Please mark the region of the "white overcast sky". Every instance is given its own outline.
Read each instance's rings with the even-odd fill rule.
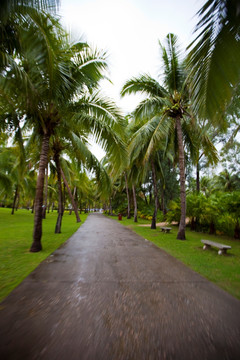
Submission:
[[[113,85],[105,81],[102,85],[104,94],[114,99],[125,113],[132,111],[139,101],[140,98],[133,95],[120,99],[119,93],[122,86],[126,80],[141,73],[147,73],[156,78],[160,74],[161,62],[158,40],[163,42],[167,34],[171,32],[177,35],[183,51],[193,38],[193,31],[198,18],[195,15],[205,1],[206,0],[61,0],[60,14],[65,28],[71,33],[73,40],[83,40],[96,47],[107,51],[109,67],[109,75]]]
[[[64,25],[75,40],[81,39],[100,49],[106,50],[109,56],[108,57],[110,76],[113,85],[104,83],[103,88],[104,92],[116,101],[123,109],[126,112],[133,110],[138,100],[133,95],[120,100],[119,91],[126,80],[141,73],[148,73],[155,78],[160,72],[161,58],[159,49],[158,40],[163,42],[167,34],[171,32],[177,35],[183,51],[193,37],[192,35],[197,19],[195,15],[205,1],[201,0],[61,0],[60,14]]]

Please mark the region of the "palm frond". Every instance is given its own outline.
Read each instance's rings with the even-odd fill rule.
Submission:
[[[1,0],[0,5],[0,19],[4,24],[12,14],[17,13],[21,13],[23,10],[23,8],[30,7],[38,10],[42,10],[56,12],[60,4],[60,0],[38,0],[40,1],[32,0]]]
[[[139,104],[133,112],[133,115],[137,121],[138,118],[140,120],[146,118],[144,119],[150,118],[155,114],[157,114],[161,112],[164,105],[166,105],[166,100],[165,98],[155,97],[149,97],[151,98],[147,98],[140,102]]]
[[[83,165],[87,170],[94,173],[96,181],[97,181],[100,193],[108,192],[106,193],[108,193],[111,187],[111,182],[109,177],[105,169],[102,165],[100,161],[95,157],[84,142],[79,138],[76,134],[72,133],[72,142],[74,150],[74,153],[77,158]]]
[[[148,75],[147,74],[143,74],[138,77],[135,77],[127,81],[124,85],[121,91],[121,96],[128,94],[144,93],[144,94],[149,96],[156,97],[164,98],[167,94],[166,90],[154,79]]]
[[[200,18],[195,31],[201,30],[201,32],[189,46],[188,66],[190,73],[189,77],[190,81],[194,108],[202,117],[209,118],[218,122],[222,113],[230,102],[240,81],[240,48],[239,44],[240,28],[240,18],[239,5],[237,1],[214,0],[208,0],[198,13]]]
[[[183,66],[179,59],[180,57],[178,48],[177,44],[178,40],[176,35],[169,33],[166,38],[167,45],[165,47],[159,42],[161,48],[164,65],[164,83],[166,87],[170,93],[176,91],[181,91],[184,79]]]
[[[0,182],[2,189],[4,189],[6,192],[10,192],[11,190],[12,185],[12,181],[8,174],[6,174],[1,171],[0,172]]]
[[[75,113],[74,118],[80,127],[93,136],[94,140],[104,149],[102,150],[109,152],[115,159],[116,167],[120,167],[122,163],[126,160],[126,148],[124,140],[125,133],[124,132],[125,121],[115,104],[111,101],[95,94],[95,95],[83,98],[77,103],[74,106]]]

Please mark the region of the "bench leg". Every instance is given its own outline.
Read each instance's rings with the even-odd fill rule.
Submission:
[[[227,250],[225,249],[221,249],[218,251],[218,255],[226,254],[227,252]]]

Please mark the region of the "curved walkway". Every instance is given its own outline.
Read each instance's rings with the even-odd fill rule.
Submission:
[[[100,214],[91,214],[83,225],[65,244],[46,260],[17,288],[5,300],[1,305],[0,318],[0,359],[38,359],[77,360],[81,359],[102,360],[154,359],[201,360],[240,359],[240,302],[213,284],[204,279],[151,243],[146,241],[115,221]]]

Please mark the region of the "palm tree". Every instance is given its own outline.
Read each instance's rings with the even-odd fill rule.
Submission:
[[[174,138],[177,143],[177,149],[180,173],[180,187],[181,209],[181,216],[177,238],[182,240],[185,239],[186,196],[185,185],[185,165],[184,142],[184,136],[183,131],[191,130],[186,121],[188,117],[188,95],[185,83],[184,63],[180,60],[177,45],[177,37],[172,34],[168,34],[166,39],[167,45],[165,47],[160,44],[164,66],[164,87],[159,84],[159,82],[147,75],[142,75],[137,78],[133,78],[126,82],[121,92],[122,95],[140,92],[146,94],[147,98],[141,102],[134,112],[135,118],[146,119],[141,131],[143,137],[140,142],[144,145],[146,138],[150,138],[148,148],[145,156],[148,160],[153,149],[157,149],[162,143],[163,139],[173,139],[173,135],[176,134]],[[192,136],[188,136],[189,141]]]
[[[166,151],[164,142],[160,143],[156,143],[154,147],[152,143],[152,133],[145,130],[148,122],[145,118],[141,121],[134,117],[130,126],[133,132],[130,138],[129,151],[130,155],[129,156],[130,167],[135,162],[137,162],[139,171],[142,173],[142,182],[146,181],[146,177],[150,170],[151,174],[151,179],[153,187],[154,199],[154,212],[152,217],[152,221],[151,228],[156,230],[157,212],[159,207],[159,203],[157,183],[157,176],[159,173],[163,181],[163,173],[159,156],[159,150],[164,150],[165,158],[169,157],[169,153]]]
[[[191,93],[195,112],[201,116],[219,122],[221,114],[230,103],[240,84],[240,47],[239,43],[240,29],[240,6],[238,0],[208,0],[197,13],[200,18],[195,30],[198,33],[195,39],[189,46],[189,50],[188,65],[190,72],[189,76],[191,85]]]
[[[217,165],[219,160],[218,156],[218,152],[214,144],[214,139],[216,135],[215,132],[210,132],[211,126],[209,121],[202,120],[195,118],[191,125],[192,135],[194,138],[194,151],[191,153],[193,162],[196,167],[196,190],[198,194],[200,191],[200,162],[204,160],[206,166],[213,165]]]
[[[230,173],[227,169],[225,169],[219,173],[216,177],[216,185],[219,190],[226,192],[230,192],[237,191],[240,187],[240,182],[239,175]]]
[[[85,89],[94,89],[103,75],[106,67],[105,55],[90,50],[86,43],[79,43],[69,47],[68,38],[57,20],[50,16],[39,12],[32,12],[30,22],[23,21],[21,32],[23,46],[21,55],[19,59],[24,78],[20,77],[13,66],[8,70],[5,79],[1,79],[2,100],[6,103],[9,110],[17,109],[23,119],[25,130],[34,130],[34,136],[38,137],[41,144],[39,167],[36,190],[35,207],[35,216],[33,242],[31,249],[32,253],[41,249],[43,191],[45,171],[47,165],[50,140],[58,130],[65,126],[71,118],[71,126],[74,122],[88,130],[87,135],[91,131],[99,141],[101,133],[104,146],[116,154],[116,159],[121,157],[119,149],[124,147],[120,138],[117,134],[118,122],[120,115],[110,104],[107,111],[103,108],[101,99],[96,95],[89,95],[86,100]],[[111,138],[112,142],[108,141],[110,134],[114,134]],[[79,96],[82,101],[75,101]],[[73,133],[72,138],[77,141]]]

